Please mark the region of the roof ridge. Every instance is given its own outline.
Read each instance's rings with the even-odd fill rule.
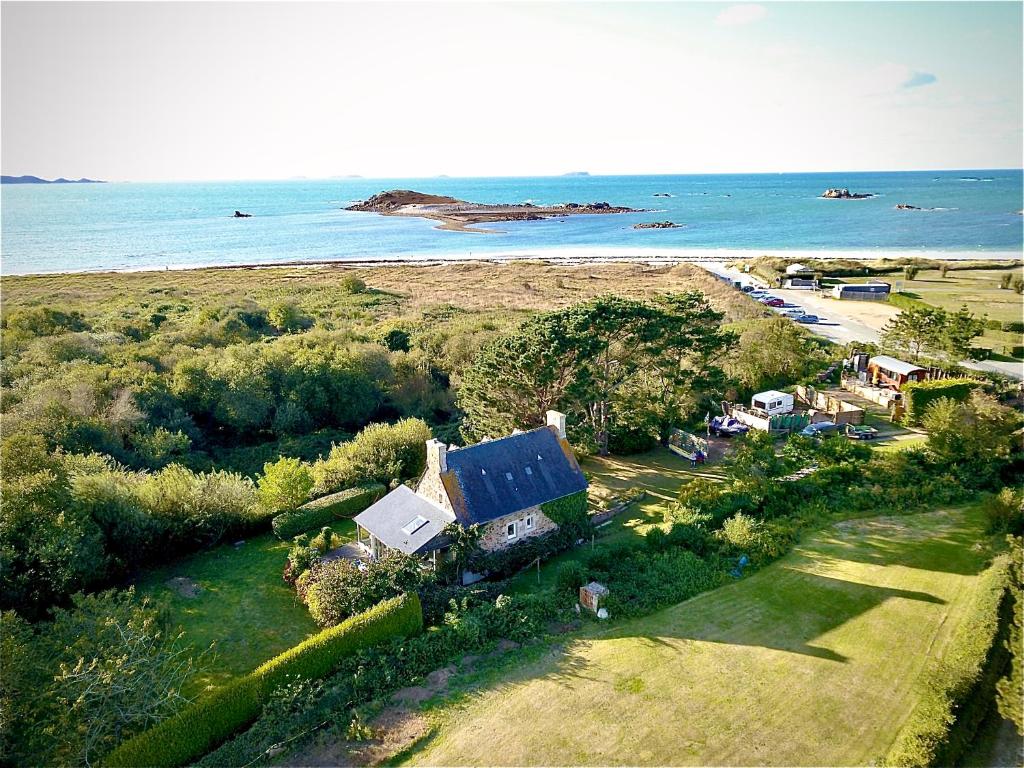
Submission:
[[[524,430],[497,438],[483,440],[468,446],[457,447],[449,450],[449,453],[461,452],[482,446],[490,445],[514,438],[522,437],[524,435],[531,434],[543,430],[550,430],[547,425],[543,425],[528,430]]]

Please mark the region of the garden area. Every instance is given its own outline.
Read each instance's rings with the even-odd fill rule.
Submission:
[[[245,540],[240,544],[225,544],[151,571],[136,583],[138,594],[162,600],[168,607],[171,623],[185,631],[185,641],[198,652],[213,644],[216,655],[216,664],[192,681],[193,693],[207,686],[220,685],[237,676],[247,673],[263,662],[300,642],[318,629],[307,608],[298,600],[293,586],[283,581],[282,574],[292,544],[267,533]],[[330,527],[347,542],[355,538],[355,525],[350,519],[335,521]]]
[[[562,649],[463,691],[426,712],[435,730],[421,748],[406,756],[406,765],[668,764],[863,765],[885,755],[918,698],[921,672],[946,653],[985,584],[982,573],[991,550],[976,543],[985,539],[979,511],[968,507],[909,516],[842,522],[808,538],[786,557],[751,576],[649,616],[611,627],[594,626]]]

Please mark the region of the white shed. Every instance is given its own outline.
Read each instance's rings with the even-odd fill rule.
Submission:
[[[769,415],[784,414],[792,412],[794,408],[794,398],[792,394],[788,394],[774,390],[770,390],[754,395],[751,400],[751,407],[763,411]]]

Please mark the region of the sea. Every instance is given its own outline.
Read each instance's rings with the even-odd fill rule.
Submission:
[[[10,185],[0,186],[0,272],[5,275],[61,272],[176,269],[215,266],[329,262],[541,257],[574,259],[669,258],[698,261],[723,256],[795,253],[870,257],[918,255],[941,258],[1020,258],[1024,244],[1022,170],[726,175],[570,176],[548,177],[290,180],[225,182]],[[548,220],[489,224],[496,234],[444,231],[431,220],[345,211],[343,207],[387,189],[409,189],[481,203],[523,203],[602,202],[645,210],[637,214],[570,216]],[[822,199],[823,190],[836,187],[875,196],[860,200]],[[633,229],[636,223],[668,220],[682,226],[671,229]],[[233,218],[235,209],[251,214],[251,218]],[[901,202],[923,210],[897,210]]]

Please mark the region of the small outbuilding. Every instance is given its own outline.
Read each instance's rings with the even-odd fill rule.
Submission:
[[[867,367],[867,375],[874,386],[888,387],[899,390],[907,383],[923,381],[929,378],[929,371],[916,365],[891,357],[883,355],[870,357]]]
[[[843,300],[856,300],[883,301],[887,300],[891,290],[891,284],[880,281],[872,281],[864,283],[846,283],[834,285],[832,290],[833,298]]]
[[[581,606],[597,614],[601,608],[600,601],[609,594],[608,588],[597,582],[591,582],[581,587],[580,586],[579,597]]]
[[[794,399],[793,395],[773,390],[770,390],[754,395],[751,400],[751,408],[759,410],[770,416],[791,413],[794,409]]]

